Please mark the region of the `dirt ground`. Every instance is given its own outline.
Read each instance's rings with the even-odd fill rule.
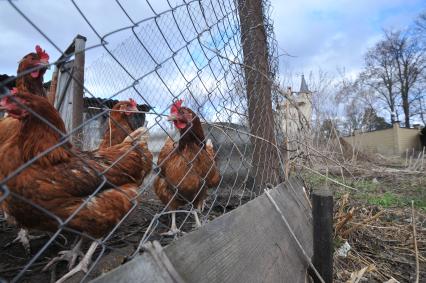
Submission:
[[[353,189],[337,184],[310,172],[302,171],[301,175],[309,189],[326,185],[333,191],[335,199],[335,259],[335,282],[414,282],[417,272],[421,283],[426,281],[426,174],[422,172],[412,172],[404,168],[400,163],[381,160],[373,162],[346,165],[347,172],[337,167],[328,166],[326,173],[323,168],[316,168],[320,172]],[[154,215],[165,208],[151,191],[142,196],[142,202],[107,242],[107,248],[86,279],[92,279],[126,262],[138,246]],[[46,243],[50,236],[31,241],[32,254],[28,257],[20,244],[6,245],[16,237],[18,228],[8,225],[0,214],[0,276],[7,280],[12,279]],[[53,282],[65,273],[67,269],[66,263],[59,263],[46,273],[41,271],[44,265],[61,250],[68,249],[73,245],[75,236],[68,233],[57,238],[32,265],[19,282]],[[203,219],[211,220],[243,204],[255,196],[235,190],[225,189],[216,194],[211,191],[203,214]],[[170,224],[169,216],[160,216],[158,225],[147,240],[158,240],[164,246],[173,241],[173,237],[160,236],[161,233],[167,231]],[[185,214],[177,214],[177,225],[184,223],[180,230],[190,232],[194,226],[194,218]],[[67,282],[78,282],[83,278],[83,274],[79,274]],[[413,212],[415,221],[417,250],[414,245]],[[343,245],[349,246],[349,251],[340,255],[338,253]],[[93,259],[97,259],[102,249],[98,249]],[[416,269],[416,257],[420,268]],[[413,200],[414,209],[410,208]]]
[[[335,249],[334,264],[334,282],[415,282],[417,272],[420,282],[426,282],[426,172],[411,171],[406,168],[401,160],[384,160],[380,159],[375,162],[366,162],[347,164],[346,171],[331,167],[326,170],[318,168],[323,174],[355,189],[347,188],[339,184],[334,183],[311,172],[306,172],[302,174],[308,187],[312,189],[321,186],[328,186],[333,192],[335,201],[334,214]],[[413,211],[416,234],[417,250],[414,244],[413,220]],[[341,253],[344,245],[350,249],[347,253]],[[420,268],[416,269],[416,253]]]
[[[119,266],[127,260],[129,256],[133,254],[152,220],[152,216],[165,208],[151,191],[142,196],[142,200],[139,206],[129,216],[107,242],[107,248],[94,267],[88,274],[87,279],[92,279]],[[8,224],[0,213],[0,279],[9,280],[13,279],[19,272],[44,245],[48,241],[50,236],[46,234],[44,238],[31,240],[31,255],[27,256],[21,244],[17,243],[7,246],[16,236],[19,230],[15,227]],[[27,272],[20,278],[19,282],[54,282],[67,272],[66,262],[60,262],[47,271],[42,272],[43,267],[61,250],[66,250],[73,246],[76,236],[70,233],[64,233],[53,242],[31,266]],[[211,220],[229,211],[250,200],[250,196],[237,191],[223,190],[218,194],[209,194],[201,220]],[[160,216],[158,225],[149,236],[147,240],[158,240],[164,246],[173,241],[173,237],[159,235],[169,230],[170,220],[168,215]],[[194,228],[195,223],[192,214],[188,218],[186,213],[177,213],[177,226],[183,225],[180,230],[187,233]],[[85,275],[81,272],[66,282],[79,282]],[[101,251],[99,247],[92,260],[96,261]],[[89,246],[88,241],[84,250]],[[43,235],[42,232],[36,235]]]

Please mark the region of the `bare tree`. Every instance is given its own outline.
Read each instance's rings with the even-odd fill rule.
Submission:
[[[424,98],[424,97],[419,100],[419,115],[424,125],[426,126],[426,101]]]
[[[341,129],[340,130],[342,133],[351,134],[356,130],[360,130],[367,131],[372,128],[371,124],[375,122],[371,118],[376,117],[378,100],[374,89],[367,85],[361,82],[360,78],[351,78],[347,76],[343,70],[339,70],[340,75],[341,77],[339,82],[335,85],[336,95],[335,93],[336,108],[340,108],[344,111],[340,113],[340,117],[344,117]]]
[[[419,15],[415,22],[415,29],[417,32],[425,37],[426,37],[426,11],[425,11]]]
[[[392,49],[390,42],[385,39],[380,41],[365,54],[365,69],[360,75],[360,82],[373,89],[378,98],[386,105],[390,113],[391,122],[393,123],[397,118],[397,105],[398,95],[396,91],[397,78],[396,73],[396,67],[394,63],[394,57],[391,51]]]
[[[352,98],[349,102],[345,107],[346,121],[346,125],[348,133],[352,134],[355,130],[359,130],[362,128],[363,116],[363,108],[358,99]]]
[[[396,69],[396,81],[397,79],[399,93],[402,101],[402,107],[405,117],[405,126],[410,128],[410,96],[415,86],[419,83],[422,74],[426,69],[426,65],[425,50],[417,37],[410,36],[408,32],[394,31],[386,32],[386,39],[390,45],[390,54],[392,55],[393,63]]]
[[[420,88],[419,89],[419,94],[418,99],[415,104],[416,108],[415,111],[417,111],[418,115],[422,121],[425,126],[426,124],[426,88],[426,71],[424,72],[423,73],[422,80],[422,84]],[[426,48],[426,11],[425,9],[418,17],[415,22],[415,26],[414,28],[415,32],[415,36],[417,36],[419,40],[420,43],[423,44],[423,47]]]
[[[425,90],[426,92],[425,86],[426,86],[425,82],[424,82],[420,84],[420,86],[413,91],[412,100],[411,98],[410,104],[412,108],[411,112],[411,116],[419,118],[423,123],[425,126],[426,124],[426,103]]]
[[[336,116],[336,108],[331,106],[330,101],[334,100],[334,92],[332,88],[333,86],[333,77],[327,72],[319,68],[314,71],[310,71],[309,75],[308,75],[309,87],[312,93],[311,97],[312,113],[314,125],[313,126],[317,128],[320,126],[325,119]]]
[[[364,112],[362,121],[362,125],[363,131],[367,131],[367,132],[384,129],[391,127],[391,124],[387,123],[384,118],[378,115],[375,109],[371,107],[364,108]]]

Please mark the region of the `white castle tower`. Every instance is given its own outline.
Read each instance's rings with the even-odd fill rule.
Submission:
[[[312,93],[309,89],[305,80],[304,75],[302,75],[300,88],[299,92],[292,92],[289,87],[288,93],[289,99],[286,100],[280,108],[280,112],[281,122],[283,133],[289,137],[296,137],[301,131],[309,128],[310,126],[312,115]]]

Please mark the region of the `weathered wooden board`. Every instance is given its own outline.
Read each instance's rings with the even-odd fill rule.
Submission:
[[[71,132],[72,128],[73,107],[72,106],[73,102],[72,79],[74,60],[67,62],[60,67],[58,78],[58,84],[56,92],[54,106],[60,113],[65,125],[67,132]]]
[[[136,259],[129,262],[117,269],[94,281],[97,282],[112,282],[116,283],[133,282],[147,282],[164,283],[168,283],[173,282],[173,280],[151,256],[145,256],[141,262],[141,258]]]
[[[186,235],[168,246],[163,250],[174,269],[185,282],[296,282],[305,282],[306,271],[308,264],[295,242],[280,215],[271,202],[264,194],[254,200],[214,220],[195,231]],[[309,204],[303,194],[300,182],[296,179],[292,179],[269,192],[283,213],[289,224],[308,255],[312,257],[312,220],[310,214]],[[152,267],[153,262],[151,255],[142,255],[129,263],[96,280],[96,282],[114,282],[120,278],[119,282],[175,282],[174,280],[164,281],[164,272]]]

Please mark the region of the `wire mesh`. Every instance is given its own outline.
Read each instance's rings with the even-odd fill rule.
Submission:
[[[10,280],[46,281],[60,277],[68,271],[66,265],[54,264],[49,272],[39,272],[59,250],[75,248],[74,237],[79,236],[97,242],[98,246],[87,273],[78,280],[84,280],[97,277],[114,258],[131,258],[142,251],[141,247],[147,241],[155,239],[166,245],[178,237],[256,197],[265,184],[277,185],[282,179],[284,134],[277,111],[283,97],[275,87],[278,57],[268,1],[262,1],[257,12],[242,1],[220,0],[198,1],[164,1],[159,5],[147,0],[144,5],[151,15],[140,19],[120,1],[116,0],[107,7],[119,10],[125,24],[106,34],[95,28],[97,19],[90,18],[79,3],[71,1],[72,6],[98,38],[96,44],[86,47],[82,52],[99,51],[100,56],[84,67],[84,82],[75,78],[77,54],[63,50],[45,34],[35,19],[26,15],[19,3],[9,1],[10,5],[63,55],[54,64],[59,74],[55,105],[60,111],[66,127],[61,129],[42,111],[10,94],[3,96],[30,114],[19,118],[23,125],[29,116],[42,123],[27,130],[31,133],[43,128],[48,134],[31,144],[36,149],[18,148],[13,142],[29,142],[18,134],[2,144],[1,151],[12,150],[13,163],[8,160],[0,165],[1,181],[2,229],[5,243],[13,239],[21,228],[41,234],[44,238],[30,241],[31,255],[26,255],[18,244],[7,246],[1,260],[1,275]],[[256,13],[261,15],[261,29],[264,39],[260,42],[266,51],[264,67],[246,59],[256,57],[256,37],[243,37],[242,23],[259,30],[254,21]],[[70,127],[65,112],[72,108],[73,88],[80,86],[84,89],[82,116],[84,122],[77,127]],[[180,100],[192,111],[183,129],[177,129],[166,117]],[[110,110],[120,101],[124,101],[136,100],[137,109],[122,108]],[[66,160],[45,161],[59,152],[67,156]],[[177,226],[174,235],[167,235],[175,213]],[[201,121],[203,136],[196,135],[197,116]],[[113,146],[113,140],[124,133],[124,137]],[[18,78],[29,74],[32,69],[18,74]],[[167,196],[161,196],[160,187],[167,191]],[[12,80],[5,80],[0,87],[6,86]],[[263,135],[269,128],[274,135]],[[98,148],[106,139],[108,146]],[[168,145],[172,149],[166,153],[163,148]],[[242,10],[246,17],[241,20]]]

